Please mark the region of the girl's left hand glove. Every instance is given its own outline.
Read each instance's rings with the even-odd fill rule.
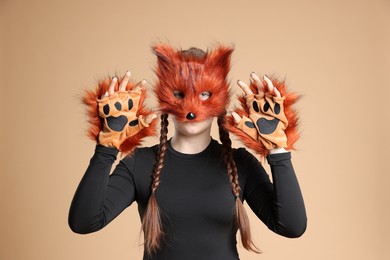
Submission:
[[[298,134],[296,128],[298,119],[295,111],[291,110],[291,105],[296,102],[299,97],[295,94],[291,93],[287,93],[284,84],[276,81],[272,82],[267,76],[264,76],[262,81],[255,73],[251,73],[251,85],[249,86],[242,81],[238,81],[238,85],[242,88],[245,93],[240,99],[243,109],[237,109],[231,113],[233,118],[229,120],[227,128],[238,136],[248,147],[253,149],[262,155],[266,155],[270,149],[279,148],[292,148],[292,144],[298,139]],[[286,96],[281,94],[278,88],[279,86]],[[287,106],[284,105],[287,100]]]

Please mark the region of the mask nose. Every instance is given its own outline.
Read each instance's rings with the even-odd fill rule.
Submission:
[[[191,112],[187,114],[186,117],[188,120],[192,120],[196,118],[196,115],[193,113]]]

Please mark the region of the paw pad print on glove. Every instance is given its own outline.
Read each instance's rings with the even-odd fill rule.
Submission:
[[[127,127],[134,127],[138,125],[139,121],[136,117],[137,108],[139,103],[141,92],[137,93],[133,92],[132,93],[124,92],[118,92],[109,97],[102,100],[98,100],[99,106],[99,113],[100,117],[104,119],[106,124],[107,129],[113,131],[117,132],[121,132]]]
[[[283,147],[287,146],[287,140],[284,131],[288,124],[283,108],[284,97],[278,97],[268,93],[264,94],[250,95],[246,97],[247,106],[249,109],[249,117],[243,120],[246,127],[252,128],[249,135],[253,138],[262,142],[267,148],[272,146]]]
[[[281,111],[281,107],[280,103],[272,102],[268,102],[266,99],[265,102],[259,102],[258,100],[254,100],[252,104],[253,110],[258,113],[260,113],[259,103],[264,103],[264,105],[260,104],[261,110],[262,110],[262,114],[268,113],[271,117],[276,116],[274,118],[268,119],[265,117],[260,117],[256,122],[257,127],[259,130],[260,134],[269,134],[273,133],[276,129],[280,121],[277,117],[280,113]],[[283,98],[279,101],[283,102]]]

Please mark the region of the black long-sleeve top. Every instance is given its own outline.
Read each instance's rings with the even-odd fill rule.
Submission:
[[[156,197],[162,218],[164,233],[163,247],[152,256],[144,255],[144,260],[177,259],[203,259],[212,260],[216,259],[235,260],[239,259],[236,244],[236,236],[234,226],[234,213],[235,201],[227,175],[226,167],[221,156],[222,146],[213,139],[205,150],[197,154],[185,154],[175,151],[169,144],[161,176],[161,181],[156,191]],[[90,233],[101,229],[135,201],[142,219],[151,193],[151,175],[156,158],[157,146],[136,149],[134,153],[121,160],[110,176],[111,168],[117,157],[118,149],[97,145],[94,154],[73,198],[69,214],[69,225],[74,232],[82,234]],[[258,217],[271,230],[285,237],[300,237],[306,229],[306,216],[304,204],[299,185],[291,161],[291,154],[287,153],[267,155],[267,160],[271,167],[273,183],[257,159],[243,148],[233,150],[234,159],[237,166],[241,191],[240,198],[244,200]]]

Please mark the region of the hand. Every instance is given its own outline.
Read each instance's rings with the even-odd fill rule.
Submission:
[[[249,114],[249,118],[245,116],[241,117],[235,112],[231,113],[236,124],[236,127],[248,135],[253,139],[261,142],[266,149],[280,148],[287,147],[287,138],[284,130],[288,127],[288,122],[284,112],[284,97],[282,97],[279,91],[273,84],[271,80],[266,76],[264,76],[262,81],[255,73],[251,73],[251,83],[252,89],[249,86],[242,81],[238,80],[238,85],[242,88],[245,93],[245,101]],[[253,89],[257,89],[256,94],[251,90]],[[266,93],[263,92],[267,89]]]
[[[145,96],[145,92],[142,88],[146,83],[145,79],[135,85],[129,82],[131,73],[128,71],[124,76],[119,85],[118,91],[114,91],[119,79],[115,77],[113,78],[109,86],[108,91],[97,100],[99,115],[103,120],[103,128],[100,132],[98,138],[99,143],[104,146],[113,147],[120,149],[122,143],[127,139],[134,136],[151,123],[157,116],[153,113],[149,114],[145,117],[142,115],[138,115],[139,109],[141,109],[142,101]]]

